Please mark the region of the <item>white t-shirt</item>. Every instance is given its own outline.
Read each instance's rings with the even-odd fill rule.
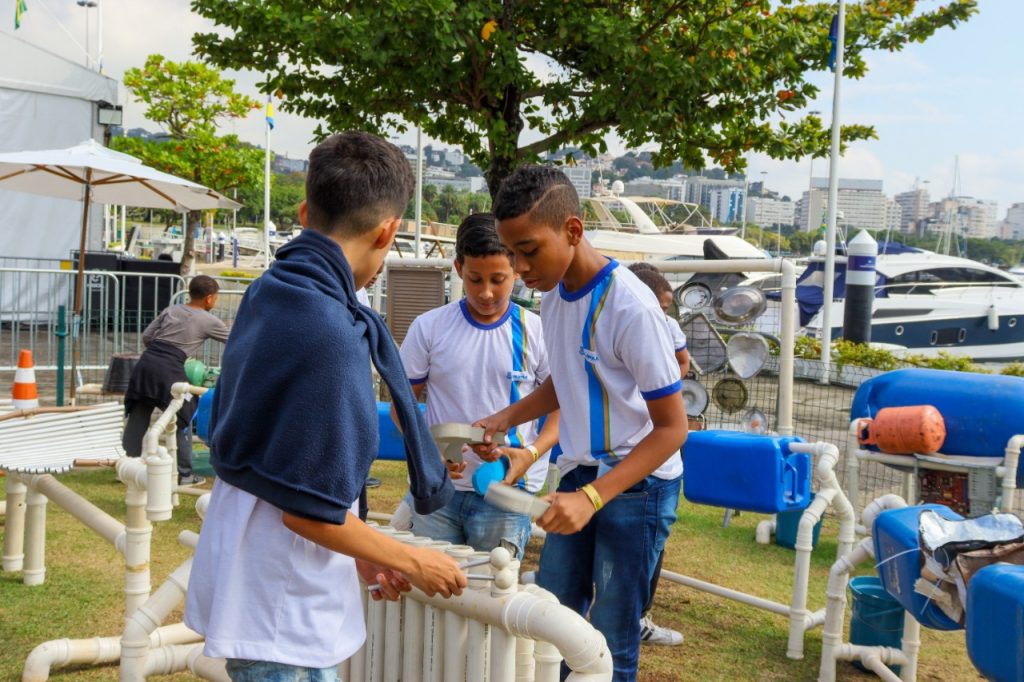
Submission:
[[[505,315],[495,323],[484,325],[474,320],[465,299],[428,311],[413,321],[399,351],[406,371],[412,384],[427,383],[426,420],[428,425],[453,422],[471,424],[504,408],[529,394],[549,376],[548,360],[539,317],[512,302]],[[548,467],[548,457],[546,452],[528,471],[524,478],[527,492],[536,492],[542,487]],[[535,422],[517,426],[506,436],[509,444],[524,447],[535,443],[539,430]],[[468,449],[463,453],[467,466],[462,478],[453,481],[455,489],[465,491],[473,490],[472,475],[482,460]]]
[[[358,302],[364,306],[371,307],[371,303],[368,292],[364,287],[356,291],[356,297]]]
[[[350,657],[365,641],[365,622],[354,558],[329,550],[297,535],[282,525],[282,510],[223,481],[216,480],[190,574],[184,619],[187,626],[206,637],[204,653],[211,657],[250,659],[319,668],[333,666]]]
[[[542,297],[541,313],[554,383],[561,410],[560,443],[563,453],[556,462],[564,475],[580,465],[611,464],[626,456],[653,428],[646,402],[681,390],[679,366],[675,359],[665,317],[653,292],[632,273],[612,259],[590,282],[576,292],[567,292],[562,285]],[[681,458],[677,451],[652,474],[659,478],[672,479],[682,474]]]
[[[680,324],[665,313],[665,317],[673,350],[677,353],[687,348],[687,339],[685,334],[682,330]]]

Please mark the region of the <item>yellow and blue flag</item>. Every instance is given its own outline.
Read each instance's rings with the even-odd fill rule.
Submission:
[[[16,31],[22,25],[22,14],[28,10],[26,0],[15,0],[15,12],[14,27]]]
[[[275,126],[272,99],[271,95],[267,96],[266,112],[265,116],[267,124],[272,131]]]

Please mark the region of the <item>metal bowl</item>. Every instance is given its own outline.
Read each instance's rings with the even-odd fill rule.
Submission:
[[[748,392],[746,386],[738,379],[729,377],[721,380],[715,385],[712,391],[712,398],[717,406],[723,411],[727,413],[733,413],[738,411],[746,406],[748,399]]]
[[[673,293],[673,299],[679,309],[698,310],[705,309],[712,304],[713,296],[710,286],[702,282],[690,282],[678,288]]]
[[[727,325],[742,325],[754,320],[764,312],[767,306],[767,301],[763,292],[759,289],[747,286],[738,286],[727,289],[714,297],[711,306],[717,319]]]
[[[694,418],[702,415],[705,411],[709,403],[709,397],[707,391],[702,384],[693,379],[684,379],[682,382],[682,391],[686,412],[688,416]]]
[[[763,435],[768,433],[768,420],[765,414],[756,408],[750,408],[744,412],[741,418],[741,425],[744,432],[759,435]]]
[[[758,374],[765,365],[769,356],[769,347],[765,338],[761,335],[756,333],[740,332],[729,337],[727,344],[727,353],[729,365],[738,377],[746,381]]]
[[[722,338],[711,324],[707,316],[703,313],[691,313],[681,318],[680,325],[687,338],[687,344],[690,356],[692,360],[691,365],[703,374],[717,372],[725,366],[728,359],[726,345]]]

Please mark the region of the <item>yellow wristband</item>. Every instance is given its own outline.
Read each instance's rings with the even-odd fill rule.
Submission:
[[[535,446],[531,445],[525,448],[529,452],[530,452],[533,458],[533,462],[535,463],[539,460],[540,454],[539,450]]]
[[[599,493],[591,484],[586,484],[579,489],[586,495],[594,506],[595,512],[599,511],[605,505]]]

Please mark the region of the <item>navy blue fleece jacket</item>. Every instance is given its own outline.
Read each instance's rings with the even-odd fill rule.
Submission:
[[[417,512],[425,514],[442,507],[453,494],[452,484],[419,410],[392,337],[378,314],[357,302],[352,272],[338,243],[308,228],[277,251],[275,265],[246,290],[225,348],[210,419],[211,464],[221,479],[297,516],[338,524],[344,523],[347,510],[358,497],[379,447],[377,406],[372,384],[370,360],[389,388],[403,429],[411,488]]]

